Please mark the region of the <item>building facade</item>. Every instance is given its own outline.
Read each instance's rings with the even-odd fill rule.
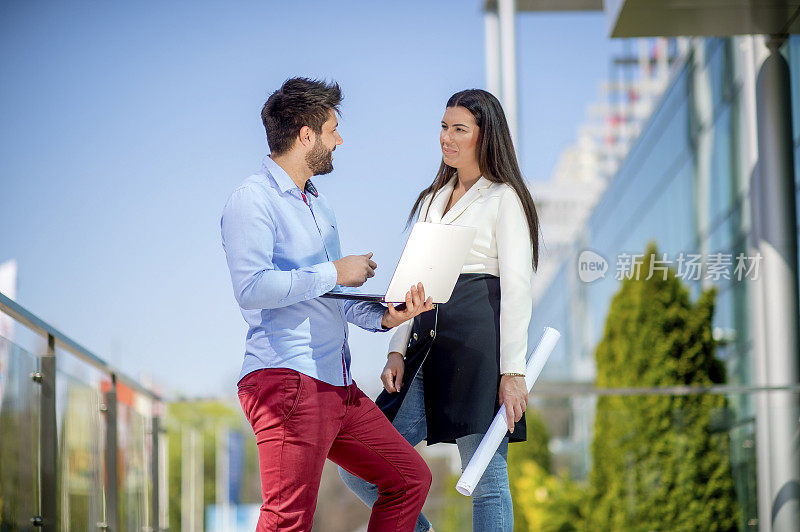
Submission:
[[[749,386],[764,384],[758,373],[758,284],[759,269],[758,246],[754,224],[755,183],[759,177],[759,148],[757,83],[767,53],[763,36],[740,36],[726,38],[693,38],[679,61],[672,66],[668,86],[600,198],[554,276],[548,281],[534,309],[530,335],[536,337],[545,325],[557,328],[564,335],[541,378],[542,383],[592,386],[595,376],[594,351],[601,338],[612,297],[650,241],[655,243],[672,268],[682,277],[694,296],[713,284],[718,290],[713,333],[719,344],[716,355],[726,364],[728,385]],[[732,465],[745,522],[757,523],[759,474],[757,446],[758,394],[733,392],[728,398],[735,417],[730,427]],[[594,399],[590,393],[558,400],[536,399],[545,410],[555,405],[553,451],[578,479],[588,474]],[[779,49],[788,62],[791,81],[791,112],[796,204],[800,198],[800,35],[791,35]],[[607,262],[605,276],[587,283],[580,278],[581,253],[589,249]],[[689,271],[686,260],[699,256],[700,267]]]

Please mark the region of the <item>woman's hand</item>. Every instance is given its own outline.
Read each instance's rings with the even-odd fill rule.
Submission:
[[[387,392],[392,393],[396,393],[401,389],[403,380],[405,362],[401,353],[395,352],[390,352],[387,359],[385,366],[381,375],[381,380]]]
[[[528,393],[524,376],[512,375],[502,375],[499,388],[499,404],[505,404],[508,429],[512,434],[514,430],[514,423],[520,420],[526,409],[528,398]]]
[[[410,290],[406,295],[405,308],[398,310],[391,302],[382,319],[381,323],[385,330],[395,327],[416,316],[433,308],[432,297],[426,300],[424,288],[421,282],[417,286],[412,286]]]

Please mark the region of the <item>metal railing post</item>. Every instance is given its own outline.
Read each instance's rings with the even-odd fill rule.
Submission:
[[[40,463],[40,519],[34,521],[34,524],[40,526],[43,530],[55,532],[58,528],[58,509],[57,505],[58,487],[58,468],[57,453],[58,449],[56,403],[56,371],[55,338],[52,334],[47,334],[47,351],[40,359],[41,386],[40,401],[40,417],[41,427],[39,437]]]
[[[105,454],[105,479],[106,513],[105,528],[114,532],[118,531],[118,463],[117,459],[118,451],[117,406],[116,375],[110,374],[111,381],[110,388],[106,391],[104,399],[105,405],[105,425],[106,431]]]

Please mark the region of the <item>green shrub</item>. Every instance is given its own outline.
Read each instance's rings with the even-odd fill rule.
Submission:
[[[593,529],[650,531],[655,530],[737,530],[738,512],[730,463],[727,405],[725,397],[717,395],[689,395],[685,396],[606,396],[598,400],[592,449],[592,470],[590,476],[590,522]],[[597,387],[708,385],[724,382],[724,366],[715,356],[715,344],[711,334],[716,289],[706,290],[695,304],[691,303],[688,290],[670,269],[665,280],[660,272],[646,280],[656,247],[652,243],[647,250],[639,278],[625,279],[611,304],[603,337],[596,350]]]

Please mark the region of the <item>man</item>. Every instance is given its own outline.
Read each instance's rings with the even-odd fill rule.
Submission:
[[[271,152],[259,172],[245,180],[232,194],[221,216],[222,239],[237,301],[249,327],[244,361],[238,388],[241,405],[257,437],[263,499],[257,531],[311,530],[323,463],[327,457],[350,472],[379,486],[380,500],[374,505],[369,525],[369,531],[412,530],[430,487],[430,472],[423,460],[393,427],[379,409],[351,380],[347,321],[370,331],[385,331],[433,307],[422,286],[413,287],[407,295],[404,309],[372,303],[334,300],[319,297],[337,286],[358,287],[375,274],[372,253],[342,257],[333,211],[308,178],[332,172],[332,151],[343,142],[337,130],[337,114],[342,95],[338,85],[298,77],[287,80],[265,103],[261,114]]]

